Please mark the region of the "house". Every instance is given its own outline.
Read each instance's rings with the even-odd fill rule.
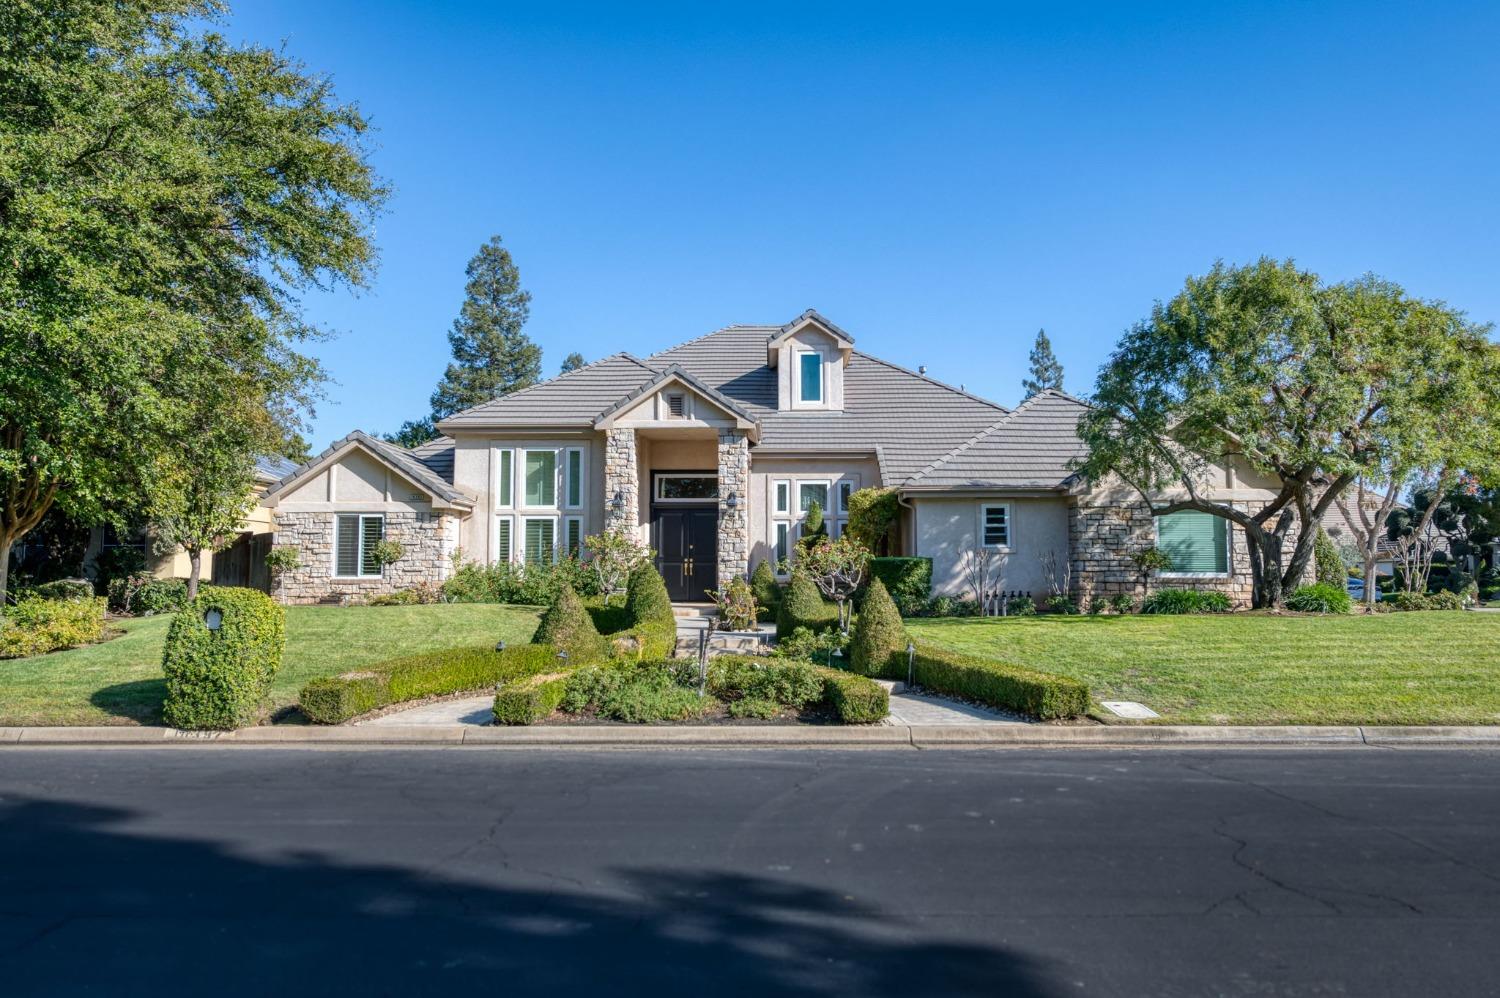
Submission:
[[[1085,403],[1059,392],[1045,392],[1012,409],[854,349],[853,336],[812,309],[783,325],[732,325],[641,359],[622,352],[439,422],[440,439],[410,451],[355,431],[272,487],[263,501],[275,520],[275,545],[299,549],[301,566],[283,576],[281,595],[293,602],[359,598],[449,576],[459,561],[536,563],[579,552],[585,536],[614,528],[629,530],[653,548],[673,600],[696,601],[766,559],[778,564],[792,554],[810,505],[817,502],[834,537],[844,529],[851,493],[872,486],[895,488],[901,501],[900,548],[933,559],[935,593],[969,593],[968,566],[978,548],[993,553],[993,586],[1042,594],[1056,587],[1083,597],[1135,591],[1139,582],[1132,554],[1156,544],[1173,555],[1172,584],[1223,589],[1247,603],[1250,585],[1245,540],[1221,518],[1189,512],[1153,520],[1136,496],[1117,484],[1088,488],[1070,468],[1083,451],[1075,429]],[[1254,508],[1276,492],[1241,462],[1229,460],[1213,469],[1208,494]],[[382,537],[401,542],[402,560],[383,568],[372,552]]]

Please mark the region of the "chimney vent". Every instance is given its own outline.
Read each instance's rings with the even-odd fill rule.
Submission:
[[[925,376],[927,372],[927,365],[922,365],[918,367],[918,373]]]

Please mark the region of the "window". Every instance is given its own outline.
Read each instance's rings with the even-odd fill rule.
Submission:
[[[850,481],[841,481],[838,486],[838,512],[843,513],[847,513],[850,496],[854,490],[854,483]]]
[[[829,505],[829,484],[825,482],[798,482],[799,512],[806,513],[814,501],[818,504],[821,510],[826,514],[831,512]]]
[[[813,352],[798,353],[799,401],[803,403],[821,403],[823,399],[823,363],[821,354]]]
[[[775,527],[775,556],[778,566],[772,566],[779,571],[779,563],[787,559],[789,552],[789,533],[790,525],[786,522],[776,522]]]
[[[719,497],[717,475],[662,474],[656,477],[656,500],[671,502],[687,502],[713,500]]]
[[[549,565],[553,562],[555,541],[555,520],[548,518],[526,518],[524,529],[524,560],[526,564]]]
[[[1171,567],[1161,574],[1168,575],[1228,575],[1227,520],[1204,512],[1188,510],[1156,517],[1157,545],[1171,560]]]
[[[569,556],[576,558],[582,555],[582,520],[578,517],[568,517],[565,522],[565,541],[566,551]]]
[[[374,545],[384,538],[384,517],[378,514],[338,514],[336,518],[335,561],[335,576],[348,578],[369,577],[380,577],[382,567],[374,557]]]
[[[496,560],[500,563],[510,563],[513,559],[513,520],[509,517],[502,517],[497,519]]]
[[[530,507],[553,507],[556,503],[556,476],[557,453],[552,450],[526,450],[525,455],[524,503]]]
[[[683,418],[685,414],[685,395],[678,393],[666,395],[668,412],[670,418]]]
[[[774,512],[783,514],[790,513],[790,483],[786,481],[775,481],[774,486]]]
[[[583,483],[583,456],[580,448],[569,448],[566,452],[567,458],[566,464],[567,472],[566,487],[567,507],[576,509],[582,505]]]
[[[498,451],[498,483],[497,507],[510,507],[513,503],[512,481],[513,469],[513,451],[508,449]]]
[[[1004,548],[1010,546],[1009,517],[1009,505],[981,505],[981,516],[982,543],[984,547]]]

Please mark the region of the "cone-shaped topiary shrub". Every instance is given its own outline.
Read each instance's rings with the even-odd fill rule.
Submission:
[[[544,613],[532,640],[532,644],[550,644],[567,653],[576,664],[602,659],[606,653],[606,646],[584,604],[571,587],[564,582],[552,603]]]
[[[630,575],[627,585],[626,609],[632,626],[655,621],[675,622],[670,599],[663,579],[653,564],[646,562],[637,567]]]
[[[777,621],[777,640],[790,636],[799,627],[805,627],[815,632],[838,626],[838,609],[825,603],[816,583],[801,569],[793,569],[789,587],[778,608]]]
[[[850,666],[852,671],[869,676],[884,676],[889,662],[894,654],[904,651],[907,640],[900,615],[883,582],[878,577],[870,583],[860,608],[852,633],[850,653]]]
[[[768,558],[758,564],[751,576],[751,587],[757,602],[766,616],[775,615],[780,602],[781,591],[776,581],[774,571]]]

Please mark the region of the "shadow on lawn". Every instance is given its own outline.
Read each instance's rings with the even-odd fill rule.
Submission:
[[[495,858],[465,881],[406,866],[400,853],[380,864],[355,865],[332,855],[215,843],[212,821],[191,839],[171,838],[140,828],[150,813],[13,797],[0,808],[0,871],[10,908],[5,960],[6,993],[206,994],[331,993],[679,994],[683,993],[901,996],[1042,995],[1039,966],[999,947],[912,939],[911,926],[835,892],[781,880],[708,869],[626,869],[614,871],[622,886],[607,894],[559,876],[545,886],[515,886],[500,839],[492,834],[464,851],[489,850]]]
[[[162,710],[167,690],[165,680],[161,677],[111,685],[95,691],[90,697],[91,704],[104,712],[144,724],[162,724]]]

